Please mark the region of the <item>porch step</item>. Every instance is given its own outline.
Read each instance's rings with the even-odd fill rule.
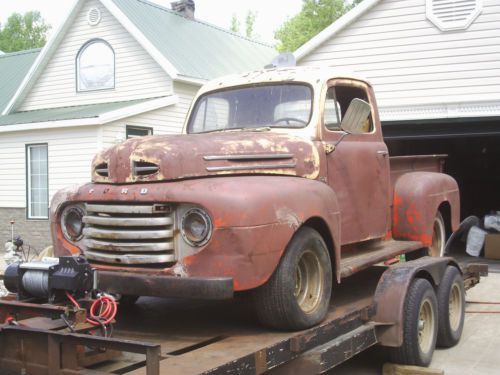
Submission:
[[[418,241],[403,241],[390,240],[386,241],[371,241],[358,246],[354,248],[350,248],[348,252],[341,253],[341,261],[340,272],[342,278],[349,276],[357,272],[367,268],[377,263],[385,261],[394,258],[395,256],[417,250],[423,247],[422,243]]]

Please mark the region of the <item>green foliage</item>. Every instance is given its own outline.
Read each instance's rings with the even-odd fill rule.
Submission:
[[[240,23],[237,18],[236,14],[233,14],[231,20],[230,28],[229,29],[231,32],[238,33],[240,32]]]
[[[276,48],[281,52],[289,51],[293,52],[351,9],[363,0],[346,1],[342,0],[303,0],[301,12],[286,21],[275,33],[275,37],[279,42]]]
[[[245,34],[247,38],[253,38],[254,25],[255,23],[257,13],[250,10],[249,10],[246,17],[245,22],[245,30],[246,34]]]
[[[255,22],[257,16],[257,12],[254,12],[250,10],[249,9],[245,18],[245,36],[248,38],[255,38],[254,32],[254,28]],[[233,14],[230,25],[229,30],[235,33],[241,34],[240,29],[240,22],[235,14]]]
[[[45,24],[44,20],[41,16],[39,11],[30,11],[22,15],[18,13],[13,13],[8,19],[4,26],[0,25],[0,50],[4,52],[12,52],[34,48],[44,47],[46,40],[47,31],[50,29],[50,25]]]

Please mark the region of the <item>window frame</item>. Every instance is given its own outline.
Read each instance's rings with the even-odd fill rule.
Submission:
[[[342,133],[342,130],[331,130],[326,127],[324,116],[324,110],[326,102],[326,93],[330,88],[334,88],[334,96],[337,101],[337,89],[343,87],[351,87],[363,90],[366,94],[367,102],[371,107],[370,120],[372,128],[370,132],[366,132],[355,135],[357,136],[363,136],[372,135],[378,132],[378,129],[375,121],[374,112],[374,107],[370,95],[369,90],[363,85],[359,85],[360,81],[355,81],[356,85],[351,84],[342,82],[342,80],[334,80],[327,84],[327,89],[325,92],[325,99],[323,103],[323,117],[321,121],[323,130],[326,130],[327,133]],[[337,111],[337,117],[339,114]],[[340,125],[342,121],[338,124]]]
[[[130,125],[126,125],[126,130],[125,139],[129,139],[139,137],[143,137],[141,136],[129,137],[129,130],[132,129],[144,130],[148,131],[149,134],[143,136],[150,136],[154,135],[154,128],[152,127],[140,126]]]
[[[48,143],[35,143],[31,144],[26,144],[25,147],[26,178],[26,220],[49,220],[49,204],[50,206],[49,197],[49,154]],[[33,216],[31,212],[31,182],[31,160],[30,149],[33,147],[38,147],[41,146],[45,146],[47,151],[47,157],[46,161],[47,173],[46,179],[47,189],[47,216]]]
[[[100,91],[113,90],[116,88],[116,54],[112,46],[106,40],[98,38],[94,38],[89,40],[82,45],[79,50],[76,56],[75,61],[75,89],[76,93],[83,93]],[[97,43],[103,43],[109,47],[113,55],[113,83],[112,87],[99,88],[93,89],[80,89],[80,81],[79,77],[80,67],[80,58],[83,52],[91,45]]]
[[[192,105],[191,109],[188,113],[188,118],[185,129],[187,134],[201,134],[213,132],[213,130],[201,132],[192,132],[192,128],[194,120],[194,117],[197,113],[198,105],[207,97],[214,94],[227,91],[270,86],[284,86],[289,85],[304,86],[309,88],[311,96],[310,100],[311,106],[309,113],[309,117],[305,125],[298,127],[290,127],[285,129],[297,130],[295,129],[304,129],[310,126],[314,113],[314,106],[316,93],[313,86],[309,82],[303,81],[290,81],[276,82],[271,81],[267,82],[264,82],[231,86],[205,92],[201,95],[195,98],[196,100]],[[230,107],[230,117],[232,110]],[[284,127],[274,127],[277,128],[286,128]]]

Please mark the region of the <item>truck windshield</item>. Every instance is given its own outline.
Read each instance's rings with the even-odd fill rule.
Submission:
[[[312,102],[312,90],[310,86],[303,84],[276,84],[272,85],[263,85],[232,89],[208,93],[198,99],[190,118],[187,129],[187,133],[198,133],[236,129],[248,129],[281,127],[292,128],[302,128],[308,124],[311,116]]]

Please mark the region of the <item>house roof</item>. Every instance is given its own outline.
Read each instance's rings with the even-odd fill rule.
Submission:
[[[204,22],[188,19],[171,10],[145,0],[99,0],[108,10],[167,73],[173,80],[184,81],[200,85],[210,79],[226,74],[259,68],[269,63],[278,54],[271,46],[257,42]],[[59,28],[50,38],[33,65],[24,78],[8,103],[3,109],[3,115],[11,113],[27,94],[62,41],[63,37],[86,0],[76,0],[72,8]]]
[[[0,114],[14,94],[38,55],[41,49],[33,49],[31,50],[12,53],[0,53],[0,72],[3,72],[0,75]]]
[[[19,112],[13,113],[8,115],[0,116],[0,132],[19,130],[26,130],[48,128],[67,125],[71,126],[75,125],[74,120],[77,120],[77,125],[97,125],[107,123],[135,115],[135,114],[156,109],[177,103],[179,98],[174,95],[161,97],[117,102],[102,103],[90,105],[84,105],[53,108]]]
[[[180,75],[204,79],[211,79],[222,75],[264,67],[278,54],[271,46],[244,37],[207,23],[197,20],[188,19],[169,9],[145,0],[112,0],[126,16],[155,47],[159,52],[168,59]]]
[[[364,14],[381,1],[382,0],[364,0],[348,12],[334,22],[303,45],[294,52],[295,59],[298,61],[325,42],[348,26]]]

